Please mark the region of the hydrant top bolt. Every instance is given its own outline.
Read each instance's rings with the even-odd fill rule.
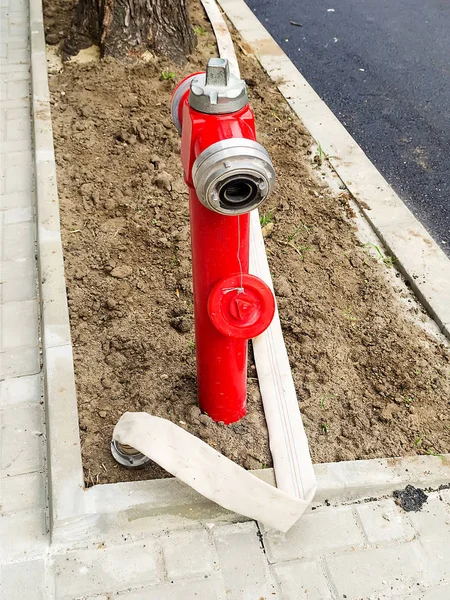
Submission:
[[[225,87],[228,85],[229,76],[230,76],[229,64],[227,59],[219,58],[211,58],[208,62],[206,73],[206,85]]]
[[[228,114],[236,112],[240,110],[247,105],[248,100],[245,81],[240,79],[230,72],[228,60],[219,58],[212,58],[208,61],[206,72],[197,75],[192,79],[190,87],[189,104],[193,109],[206,114]]]

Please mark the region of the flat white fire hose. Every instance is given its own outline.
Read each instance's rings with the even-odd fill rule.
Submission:
[[[132,446],[150,458],[173,475],[206,497],[227,509],[262,522],[266,526],[285,532],[298,520],[312,500],[316,490],[316,480],[299,408],[277,309],[274,318],[268,329],[252,342],[259,383],[268,430],[277,488],[265,483],[215,450],[199,439],[171,422],[145,413],[125,413],[115,427],[113,439],[124,445]],[[273,286],[262,236],[258,210],[253,210],[250,216],[250,272],[265,281],[273,291]],[[239,76],[239,68],[232,40],[219,8],[214,0],[201,0],[215,32],[220,56],[229,60],[231,71]]]

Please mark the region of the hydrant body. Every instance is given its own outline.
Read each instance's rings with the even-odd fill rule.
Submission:
[[[249,211],[260,203],[273,187],[274,175],[270,160],[266,152],[256,141],[254,118],[245,96],[234,78],[231,102],[220,102],[229,77],[227,61],[212,58],[213,68],[205,74],[195,74],[183,80],[175,90],[172,101],[172,112],[175,124],[182,130],[181,158],[189,191],[198,395],[200,408],[214,420],[229,424],[242,418],[246,412],[246,386],[248,339],[260,334],[271,323],[275,307],[273,294],[263,281],[248,274],[249,262]],[[205,110],[222,111],[211,114]]]

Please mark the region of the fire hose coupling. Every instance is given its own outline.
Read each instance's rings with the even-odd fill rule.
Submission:
[[[111,442],[111,452],[114,459],[121,465],[129,469],[139,469],[151,463],[151,460],[146,456],[134,448],[130,446],[120,443],[113,439]]]
[[[192,170],[192,174],[194,185],[201,203],[207,208],[223,215],[238,215],[249,212],[265,201],[273,189],[275,181],[275,172],[268,153],[258,142],[244,138],[230,138],[215,143],[203,151],[195,161]]]

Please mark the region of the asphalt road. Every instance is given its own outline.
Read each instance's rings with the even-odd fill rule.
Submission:
[[[313,87],[359,144],[395,190],[443,249],[450,257],[450,0],[245,0],[249,6]],[[294,26],[291,20],[302,25]]]

